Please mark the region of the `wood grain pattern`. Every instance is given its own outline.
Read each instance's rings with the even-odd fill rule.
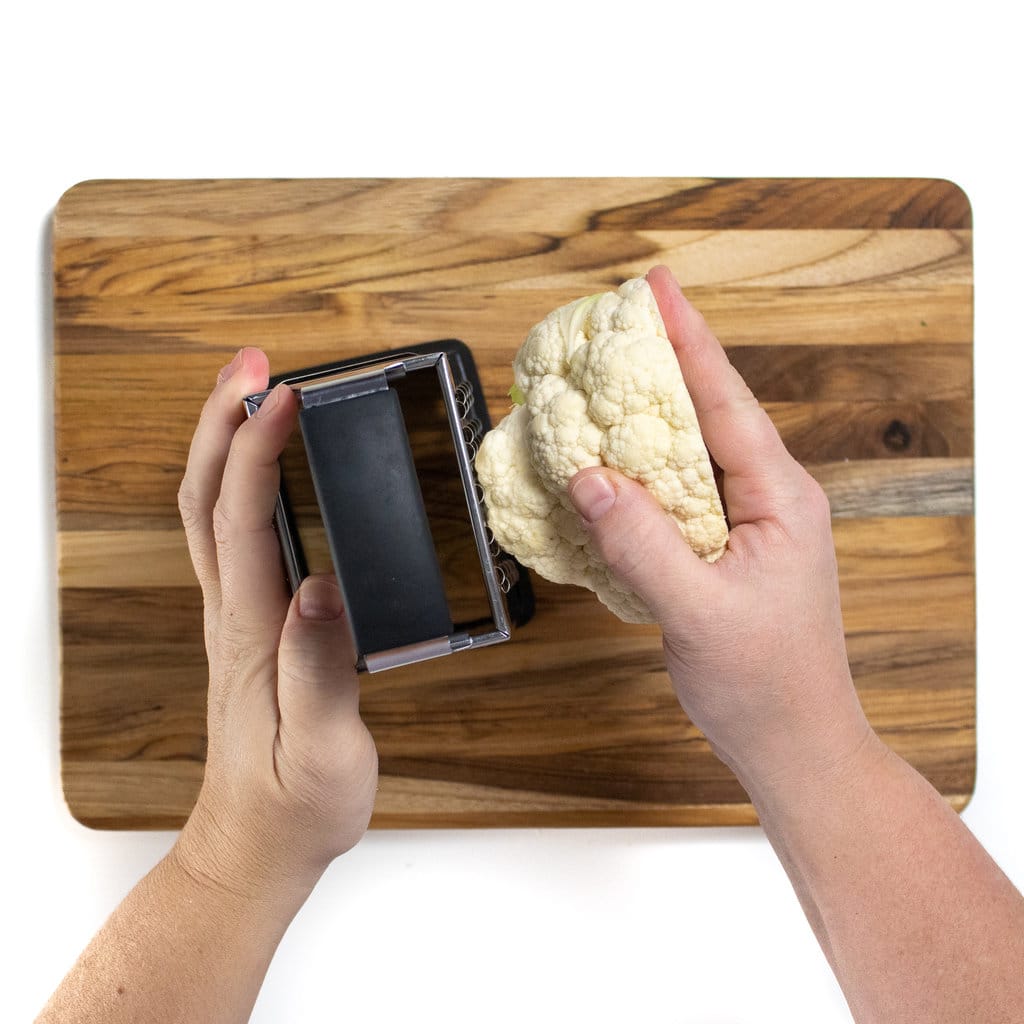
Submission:
[[[184,820],[199,788],[205,749],[205,662],[200,601],[174,503],[195,419],[219,367],[243,344],[261,345],[280,370],[433,338],[460,337],[473,348],[493,417],[508,407],[509,362],[529,326],[555,306],[667,262],[711,324],[794,452],[830,494],[851,666],[867,714],[887,742],[919,768],[958,809],[973,790],[975,735],[971,214],[966,197],[952,183],[933,180],[411,179],[395,180],[87,182],[62,197],[53,222],[58,536],[62,638],[62,763],[65,794],[74,816],[97,828],[175,827]],[[747,798],[670,696],[656,628],[622,625],[586,592],[537,581],[538,616],[508,644],[367,678],[362,706],[381,754],[382,782],[374,820],[376,827],[535,825],[741,824],[755,821]]]

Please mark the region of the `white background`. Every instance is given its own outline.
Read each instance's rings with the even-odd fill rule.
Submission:
[[[1015,31],[982,4],[707,4],[711,7],[546,3],[335,6],[99,3],[35,3],[6,15],[2,43],[2,340],[7,379],[2,396],[7,465],[2,537],[5,545],[3,785],[4,1019],[29,1020],[115,903],[172,843],[172,834],[92,833],[74,823],[63,805],[58,778],[58,673],[52,453],[52,392],[44,235],[48,214],[65,187],[89,177],[139,177],[588,174],[615,175],[915,175],[953,178],[968,192],[975,215],[978,575],[978,784],[965,819],[1019,887],[1024,885],[1023,765],[1018,736],[1024,703],[1020,662],[1021,498],[1021,83]],[[289,932],[268,975],[254,1021],[332,1020],[826,1022],[849,1020],[844,1002],[771,850],[757,830],[663,830],[375,832],[330,871]]]

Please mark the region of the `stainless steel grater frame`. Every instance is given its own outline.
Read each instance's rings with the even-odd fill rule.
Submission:
[[[469,348],[451,338],[273,377],[269,389],[245,398],[246,413],[251,416],[276,384],[285,383],[296,393],[305,452],[357,653],[357,668],[376,672],[510,639],[513,627],[526,623],[533,612],[532,588],[526,569],[498,548],[486,525],[481,494],[472,466],[477,444],[491,424]],[[426,375],[437,384],[447,419],[455,460],[490,614],[489,621],[453,623],[398,398],[404,380],[413,375]],[[290,585],[294,591],[308,573],[303,548],[285,487],[277,498],[275,520]]]

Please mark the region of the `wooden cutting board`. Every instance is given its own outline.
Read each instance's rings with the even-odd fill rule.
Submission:
[[[195,420],[218,370],[242,344],[262,346],[277,372],[412,342],[458,336],[473,348],[494,418],[507,411],[511,358],[529,327],[555,306],[667,263],[718,334],[794,453],[824,485],[832,501],[849,654],[865,710],[880,734],[961,809],[973,789],[975,753],[971,212],[966,196],[949,182],[928,180],[442,179],[382,180],[93,181],[64,194],[53,218],[58,531],[62,646],[61,743],[64,792],[74,817],[95,828],[179,827],[192,806],[204,770],[206,677],[200,600],[176,511],[176,494]],[[657,628],[623,625],[585,591],[536,581],[537,617],[507,644],[365,678],[362,709],[380,751],[381,785],[374,821],[377,827],[738,824],[756,821],[745,794],[679,709],[667,684]]]

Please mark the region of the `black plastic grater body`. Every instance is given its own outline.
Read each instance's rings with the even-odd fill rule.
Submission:
[[[440,568],[429,527],[398,396],[393,389],[389,388],[300,410],[300,422],[311,471],[352,632],[359,656],[449,635],[453,629]]]

